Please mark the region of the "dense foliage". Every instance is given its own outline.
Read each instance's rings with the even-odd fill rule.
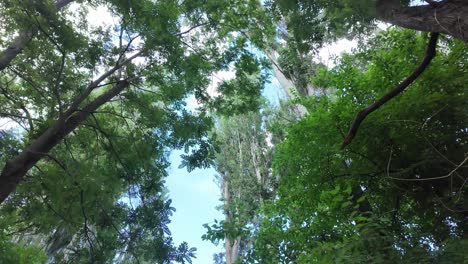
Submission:
[[[383,33],[363,44],[352,54],[343,55],[337,66],[329,70],[322,70],[314,80],[313,84],[335,90],[334,96],[309,98],[304,104],[308,106],[309,114],[289,129],[287,139],[278,146],[279,150],[275,156],[274,167],[281,176],[277,198],[265,205],[259,213],[263,219],[260,228],[255,231],[255,242],[247,262],[270,263],[360,263],[364,262],[381,263],[453,263],[466,261],[466,239],[467,151],[466,72],[467,55],[466,44],[448,38],[431,66],[409,90],[365,120],[357,139],[346,150],[341,150],[340,143],[354,114],[387,91],[411,71],[424,52],[426,35],[408,31],[394,29]]]
[[[239,31],[248,32],[258,46],[273,28],[267,21],[259,3],[251,1],[99,1],[0,1],[0,16],[2,23],[0,89],[0,116],[12,125],[0,131],[1,166],[0,189],[1,202],[0,212],[1,263],[43,262],[44,258],[57,263],[141,263],[191,262],[195,249],[185,244],[174,246],[167,226],[174,209],[164,187],[169,150],[185,147],[184,164],[188,168],[208,166],[211,146],[206,137],[213,123],[206,111],[236,111],[243,108],[255,109],[259,106],[249,97],[256,97],[266,81],[262,63],[249,49],[245,37],[238,35]],[[213,73],[229,69],[236,70],[236,78],[222,85],[215,96],[208,93]],[[192,95],[203,105],[195,113],[184,110],[185,99]],[[109,24],[96,24],[89,11],[98,7],[109,20]]]
[[[411,1],[389,0],[288,1],[226,0],[108,0],[1,0],[0,8],[0,263],[192,263],[197,251],[186,243],[174,245],[168,225],[174,210],[164,185],[170,150],[184,148],[182,166],[190,170],[215,166],[222,193],[224,219],[209,225],[203,239],[225,242],[225,252],[215,256],[216,263],[457,263],[467,262],[467,200],[468,176],[467,86],[468,42],[467,2],[462,0],[427,1],[424,5],[410,5]],[[434,36],[441,34],[436,57],[408,89],[370,115],[362,124],[352,144],[343,149],[341,143],[355,114],[385,94],[413,72],[424,56],[429,32]],[[265,107],[259,97],[270,76],[269,65],[290,96],[297,95],[292,106],[281,104],[280,109]],[[337,58],[335,67],[330,68],[316,61],[317,49],[340,38],[358,38],[358,48]],[[392,27],[382,30],[375,27],[379,20],[417,31]],[[186,98],[196,98],[198,109],[187,111]],[[217,73],[233,73],[233,78],[214,81]],[[107,23],[99,23],[94,10],[99,10]]]

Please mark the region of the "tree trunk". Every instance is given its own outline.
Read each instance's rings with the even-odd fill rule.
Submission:
[[[27,43],[31,40],[36,33],[36,30],[32,29],[31,30],[20,32],[18,36],[15,38],[13,40],[4,51],[0,53],[0,71],[6,68],[15,57],[20,54],[25,47]],[[74,0],[60,0],[55,3],[55,7],[57,11],[58,11],[64,7],[68,4]]]
[[[13,192],[18,184],[23,178],[26,173],[41,159],[45,156],[48,156],[48,152],[70,133],[75,129],[91,114],[102,105],[106,103],[129,86],[129,82],[125,80],[119,82],[115,86],[85,106],[82,110],[72,111],[70,115],[65,115],[61,117],[49,128],[21,153],[7,162],[0,175],[0,204],[7,198],[9,194]]]
[[[274,75],[277,79],[281,87],[285,93],[288,99],[295,99],[294,92],[294,88],[295,86],[293,80],[291,80],[287,77],[286,76],[280,67],[277,62],[277,57],[278,55],[276,51],[269,49],[264,52],[265,53],[270,61],[273,65],[272,69]],[[305,116],[306,112],[307,114],[307,110],[303,105],[297,104],[295,105],[294,106],[294,112],[301,117]]]
[[[468,0],[447,0],[440,2],[436,2],[432,5],[428,5],[405,7],[401,7],[399,0],[378,0],[376,6],[377,18],[388,23],[406,28],[427,32],[443,33],[468,42]]]
[[[230,241],[227,237],[226,239],[225,245],[226,249],[226,264],[231,264],[235,263],[238,257],[239,253],[239,247],[240,239],[235,239],[234,241]]]
[[[225,238],[225,252],[226,264],[233,264],[236,260],[238,258],[239,252],[239,248],[240,238],[235,238],[237,239],[231,240],[227,235]],[[232,215],[230,211],[230,207],[231,199],[230,193],[229,180],[227,176],[223,174],[223,193],[225,212],[226,217],[225,218],[227,223],[232,223],[233,219],[232,220]]]

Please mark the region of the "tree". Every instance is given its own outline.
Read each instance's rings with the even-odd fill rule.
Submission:
[[[255,225],[255,218],[256,210],[269,191],[271,183],[271,176],[268,169],[271,161],[271,151],[267,144],[265,132],[262,128],[263,120],[261,113],[250,112],[245,114],[220,119],[218,127],[215,133],[219,145],[219,151],[216,157],[215,164],[221,189],[225,219],[212,227],[207,226],[208,232],[205,238],[215,242],[224,238],[226,263],[231,264],[242,258],[250,246],[248,226]]]
[[[377,21],[381,21],[405,28],[420,31],[446,34],[467,42],[467,23],[465,14],[468,6],[465,0],[426,1],[421,5],[411,5],[411,1],[389,0],[365,0],[351,1],[343,0],[330,2],[321,0],[313,1],[290,1],[276,0],[274,1],[267,1],[267,5],[272,15],[279,19],[283,19],[292,36],[298,43],[300,48],[307,49],[308,46],[316,47],[327,41],[343,37],[353,37],[373,27]]]
[[[262,87],[263,77],[255,77],[261,65],[238,36],[238,31],[249,31],[259,45],[268,28],[259,28],[256,21],[264,16],[259,3],[250,1],[185,1],[55,1],[1,1],[1,17],[5,33],[0,43],[2,68],[0,74],[0,116],[18,124],[18,129],[2,130],[0,139],[2,172],[0,177],[1,223],[7,230],[8,237],[44,246],[50,260],[91,263],[151,261],[161,263],[165,261],[190,262],[195,250],[186,245],[174,246],[167,225],[173,210],[163,188],[168,150],[186,147],[185,167],[208,166],[211,145],[206,139],[212,123],[206,112],[210,108],[225,108],[241,91],[244,97],[255,96]],[[237,68],[237,78],[226,97],[213,100],[207,91],[212,73],[229,68]],[[89,24],[86,18],[87,10],[96,6],[107,7],[115,24],[108,27]],[[183,110],[185,97],[193,94],[204,106],[196,113]],[[253,79],[251,93],[245,93],[240,86],[245,79]]]
[[[246,113],[228,117],[220,115],[216,130],[212,135],[217,143],[217,152],[215,162],[215,167],[217,171],[223,205],[224,220],[215,220],[215,225],[205,225],[207,233],[203,238],[215,243],[224,239],[225,252],[216,256],[216,261],[221,262],[224,257],[227,264],[238,263],[243,263],[254,242],[251,233],[257,229],[262,216],[257,212],[263,204],[274,197],[277,186],[277,178],[271,171],[271,167],[274,150],[274,145],[284,139],[284,125],[295,121],[290,104],[281,104],[281,110],[271,106],[264,106],[261,111]]]
[[[391,24],[418,31],[440,33],[446,34],[462,40],[468,42],[468,22],[465,15],[468,10],[468,2],[461,0],[451,0],[437,1],[427,0],[428,5],[416,6],[409,6],[409,4],[402,6],[399,0],[393,0],[389,1],[383,0],[378,0],[376,3],[376,18]]]
[[[83,56],[86,51],[95,58],[83,58],[82,62],[88,74],[92,76],[92,70],[99,65],[102,59],[99,55],[112,55],[107,58],[107,69],[93,81],[77,89],[79,93],[66,94],[66,98],[55,98],[60,109],[53,109],[57,118],[48,128],[31,141],[26,149],[18,155],[6,162],[1,178],[2,182],[0,196],[2,201],[12,192],[25,173],[39,160],[71,132],[93,112],[133,84],[142,84],[141,80],[142,74],[146,74],[150,83],[159,84],[154,79],[164,71],[161,66],[169,66],[175,76],[181,78],[184,72],[176,68],[174,60],[186,57],[194,63],[207,56],[218,56],[211,59],[215,64],[206,64],[204,68],[192,73],[198,74],[201,78],[193,78],[195,82],[189,90],[179,96],[195,91],[201,101],[205,98],[201,89],[206,82],[206,72],[213,70],[212,65],[222,68],[229,63],[221,63],[220,55],[206,45],[203,51],[196,47],[194,52],[188,55],[183,54],[185,44],[192,47],[183,40],[185,36],[198,27],[211,25],[208,29],[220,29],[213,19],[225,19],[216,17],[211,5],[206,6],[207,10],[203,10],[203,5],[196,6],[191,4],[178,5],[172,2],[164,4],[160,3],[143,2],[139,4],[130,5],[118,2],[109,2],[109,7],[121,16],[122,24],[120,37],[119,46],[98,48],[99,43],[86,43],[86,37],[81,34],[82,38],[72,37],[73,28],[60,14],[51,11],[50,1],[29,6],[24,14],[20,12],[18,19],[12,16],[8,17],[9,12],[16,12],[15,5],[6,9],[4,16],[12,22],[21,19],[26,21],[21,24],[35,25],[44,35],[40,41],[49,41],[50,47],[60,53],[63,67],[59,67],[54,93],[56,97],[66,92],[59,90],[64,69],[67,64],[67,58],[73,56]],[[220,33],[215,37],[223,38],[228,36],[229,32],[249,25],[243,25],[241,21],[233,21],[221,26],[225,28],[234,28]],[[118,72],[118,78],[107,83],[111,88],[97,96],[93,92],[107,79]],[[178,32],[180,15],[187,15],[187,22],[195,24],[190,30],[183,32]],[[18,63],[18,65],[10,68],[12,72],[22,74],[25,79],[33,82],[39,82],[30,78],[23,68],[25,65]],[[128,67],[132,60],[141,56],[146,57],[147,61],[146,65]],[[155,21],[148,21],[148,15],[152,12],[162,15]],[[237,5],[232,5],[233,12],[243,8],[244,2]],[[201,12],[208,12],[207,22],[199,16]],[[144,41],[144,45],[138,45],[132,42],[140,38]],[[141,12],[142,16],[130,16],[135,13]],[[157,64],[163,58],[167,59],[165,63]],[[191,66],[186,62],[181,69]],[[55,37],[50,31],[58,30]],[[155,71],[150,75],[149,68]],[[132,53],[126,59],[128,52]],[[125,67],[126,73],[122,74]],[[108,34],[104,38],[110,38]],[[100,42],[106,43],[104,39]],[[43,88],[39,85],[38,89]]]
[[[464,128],[466,121],[466,76],[464,68],[466,60],[466,44],[454,39],[446,39],[441,43],[446,48],[403,96],[395,98],[368,118],[361,135],[346,150],[340,150],[340,138],[344,137],[348,120],[354,112],[386,93],[386,87],[394,87],[399,79],[413,70],[410,65],[420,60],[426,45],[426,35],[407,30],[392,29],[371,39],[353,54],[344,54],[335,68],[319,71],[313,85],[336,90],[335,96],[310,98],[302,103],[308,107],[309,114],[288,129],[287,139],[278,146],[273,168],[280,177],[277,199],[268,202],[261,209],[262,221],[253,238],[253,249],[248,258],[248,263],[360,263],[364,262],[383,263],[429,262],[446,263],[461,262],[466,255],[462,249],[466,244],[466,205],[462,200],[466,195],[467,132]]]
[[[8,45],[6,49],[0,54],[0,71],[4,70],[16,56],[22,52],[27,44],[33,37],[33,36],[37,34],[37,29],[36,31],[34,26],[33,28],[26,28],[21,30],[18,36],[13,39]],[[38,10],[43,12],[44,17],[49,17],[47,16],[53,15],[53,12],[58,12],[74,0],[59,0],[53,4],[53,8],[48,7],[46,8],[38,8]]]

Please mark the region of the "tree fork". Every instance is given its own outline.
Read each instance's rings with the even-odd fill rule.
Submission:
[[[430,39],[426,51],[425,56],[422,62],[416,70],[408,77],[404,80],[395,88],[391,91],[386,94],[375,102],[362,110],[358,113],[353,121],[351,126],[342,144],[342,149],[349,145],[358,132],[360,125],[367,116],[389,101],[402,92],[414,81],[421,75],[430,64],[432,60],[436,54],[436,49],[439,33],[431,33]]]

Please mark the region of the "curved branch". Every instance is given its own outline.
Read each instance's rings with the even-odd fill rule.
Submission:
[[[430,39],[426,51],[425,56],[422,62],[416,70],[408,77],[404,80],[395,88],[372,104],[360,111],[356,116],[351,126],[349,131],[342,144],[342,149],[349,145],[357,133],[360,125],[365,118],[370,114],[402,92],[414,81],[421,75],[430,64],[432,60],[436,54],[436,49],[439,33],[431,33]]]

